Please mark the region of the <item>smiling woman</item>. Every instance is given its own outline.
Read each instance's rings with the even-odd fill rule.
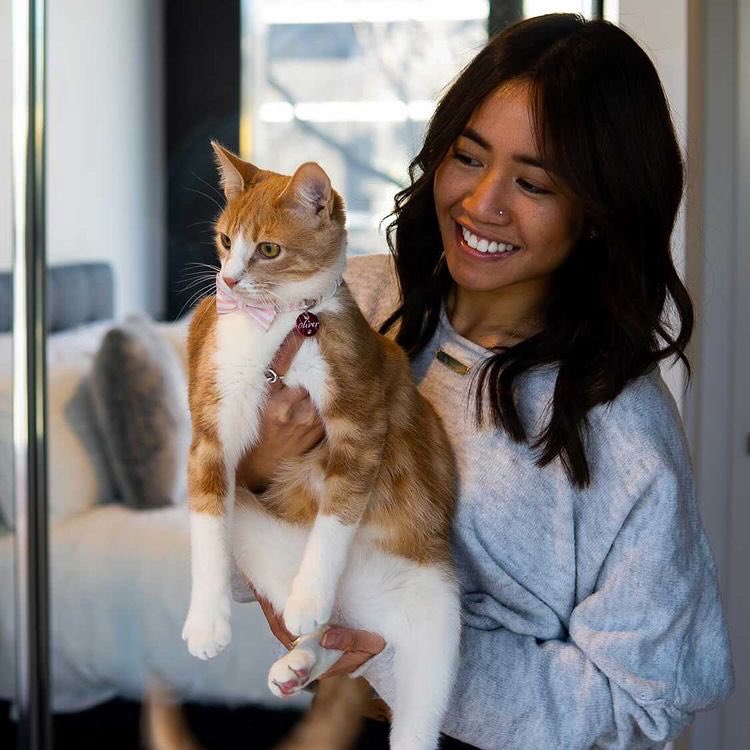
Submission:
[[[586,414],[593,406],[611,401],[630,382],[672,355],[689,367],[683,352],[693,330],[693,307],[671,259],[670,238],[684,185],[682,160],[661,84],[649,58],[627,34],[612,24],[563,14],[527,19],[495,37],[472,61],[439,103],[421,150],[411,165],[412,184],[398,195],[389,235],[404,300],[382,328],[399,323],[397,339],[412,355],[421,350],[436,330],[444,305],[457,332],[496,352],[480,366],[476,396],[478,417],[486,395],[492,422],[519,441],[528,440],[511,395],[515,378],[535,366],[556,363],[559,369],[550,423],[533,444],[540,449],[539,467],[560,459],[573,483],[583,488],[591,479],[584,448]],[[677,315],[670,324],[663,316],[668,297]],[[515,246],[509,254],[499,252],[500,243]],[[498,252],[490,253],[491,242],[498,242]]]

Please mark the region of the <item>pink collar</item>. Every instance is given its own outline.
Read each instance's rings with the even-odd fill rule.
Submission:
[[[293,311],[297,310],[306,311],[334,295],[342,281],[340,277],[325,295],[316,299],[304,300],[300,303],[291,305],[278,305],[256,304],[246,301],[230,288],[218,272],[216,279],[216,308],[219,315],[237,311],[242,311],[254,320],[264,332],[268,330],[279,312]]]

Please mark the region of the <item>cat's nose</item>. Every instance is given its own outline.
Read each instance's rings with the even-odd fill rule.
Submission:
[[[236,279],[233,277],[227,275],[223,275],[222,277],[224,281],[227,285],[228,287],[233,288],[238,283],[238,279]]]

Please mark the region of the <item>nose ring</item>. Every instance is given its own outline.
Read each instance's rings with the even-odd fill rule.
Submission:
[[[504,211],[501,209],[497,209],[497,212],[499,216],[504,216]]]

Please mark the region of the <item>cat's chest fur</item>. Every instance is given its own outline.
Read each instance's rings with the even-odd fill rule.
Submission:
[[[265,372],[296,321],[298,312],[280,313],[268,331],[263,332],[252,319],[239,311],[218,317],[216,331],[216,349],[214,354],[217,394],[219,399],[218,426],[225,452],[236,460],[258,440],[261,414],[266,402],[268,389]],[[303,342],[285,378],[285,384],[290,387],[301,385],[307,390],[319,411],[325,401],[327,369],[317,341],[314,337]]]

